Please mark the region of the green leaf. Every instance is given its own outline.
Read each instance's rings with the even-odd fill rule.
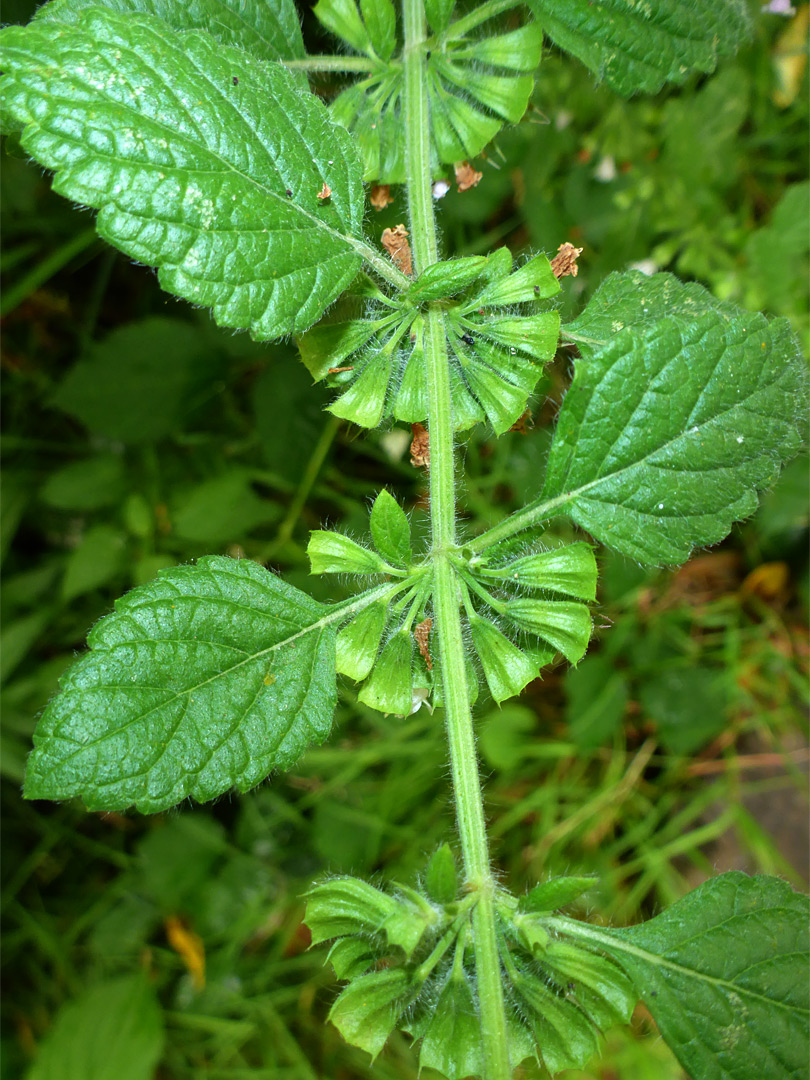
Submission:
[[[537,23],[532,22],[516,30],[493,37],[483,38],[466,45],[455,52],[453,56],[472,59],[495,66],[519,71],[532,72],[538,67],[541,59],[543,38],[542,30]]]
[[[590,614],[586,605],[565,601],[542,601],[519,598],[508,601],[504,606],[504,614],[522,629],[546,641],[562,653],[570,663],[575,664],[581,659],[587,649],[592,627]]]
[[[297,79],[281,66],[265,64],[198,31],[178,33],[153,16],[130,16],[91,8],[75,25],[35,22],[27,27],[9,27],[1,33],[4,107],[24,128],[21,145],[41,164],[55,172],[54,187],[63,196],[100,210],[97,225],[100,235],[134,259],[159,268],[158,278],[166,290],[212,310],[219,325],[248,329],[260,341],[307,329],[351,282],[361,265],[361,226],[364,200],[355,148],[346,134],[332,123],[317,97],[302,95]],[[325,182],[332,197],[318,199]]]
[[[493,698],[499,704],[504,700],[520,693],[527,684],[537,677],[539,673],[537,665],[523,652],[508,640],[490,621],[470,613],[468,617],[474,647],[479,657],[486,680]]]
[[[313,9],[313,13],[326,28],[348,43],[357,51],[369,53],[373,51],[368,32],[359,14],[355,0],[318,0]]]
[[[411,713],[414,704],[413,695],[412,661],[413,645],[411,634],[406,627],[395,633],[385,645],[368,679],[358,694],[358,699],[364,704],[381,712],[403,716]]]
[[[627,972],[653,1016],[663,1036],[689,1075],[711,1080],[799,1080],[808,1074],[807,1028],[810,1011],[808,968],[809,900],[780,879],[731,872],[708,881],[654,919],[633,928],[599,931],[605,946]]]
[[[90,651],[69,670],[39,722],[25,780],[25,796],[31,799],[64,799],[79,796],[90,810],[120,810],[132,805],[147,813],[162,811],[189,797],[204,802],[234,787],[243,792],[255,786],[274,769],[290,767],[310,744],[322,742],[329,733],[335,705],[334,622],[327,609],[249,560],[209,557],[192,566],[172,568],[118,600],[115,612],[96,625],[89,638]]]
[[[682,0],[661,0],[648,4],[628,3],[624,0],[527,0],[528,5],[549,37],[560,47],[576,56],[593,72],[615,90],[627,97],[637,90],[656,93],[665,82],[682,83],[691,71],[712,72],[719,57],[733,54],[749,35],[750,25],[744,0],[715,0],[711,3],[695,3]]]
[[[161,18],[174,30],[204,30],[222,44],[238,46],[252,54],[254,58],[263,61],[305,57],[305,50],[298,17],[293,0],[274,0],[270,3],[259,0],[53,0],[39,8],[35,16],[36,21],[76,23],[90,7],[101,7],[115,12],[152,14]]]
[[[660,743],[671,753],[686,755],[694,753],[727,727],[729,698],[725,672],[691,663],[687,666],[671,667],[658,671],[641,685],[638,696],[647,721],[654,722]]]
[[[311,532],[307,548],[307,554],[310,560],[312,574],[335,573],[348,573],[361,575],[378,574],[384,572],[386,567],[382,559],[374,552],[364,547],[342,534],[323,530],[315,530]]]
[[[377,655],[382,635],[387,620],[388,606],[385,602],[375,602],[366,607],[350,622],[338,632],[336,640],[336,670],[358,682],[364,680],[371,670]]]
[[[422,272],[408,291],[408,299],[411,303],[433,301],[453,296],[460,292],[478,278],[485,270],[487,259],[482,256],[470,256],[436,263],[428,267]]]
[[[107,583],[123,569],[125,550],[125,538],[119,530],[109,525],[99,524],[88,529],[79,546],[72,551],[67,561],[62,587],[62,598],[67,603]]]
[[[569,327],[583,354],[560,414],[551,450],[543,497],[605,544],[640,561],[654,564],[684,562],[694,545],[716,543],[728,533],[733,522],[754,512],[757,489],[774,481],[781,462],[795,453],[800,444],[798,425],[805,399],[805,378],[795,339],[785,319],[771,321],[716,301],[698,285],[683,286],[667,274],[649,278],[633,273],[610,276],[581,316]]]
[[[544,590],[591,601],[596,599],[597,567],[592,547],[584,543],[576,543],[518,559],[499,567],[485,568],[478,572],[483,576],[501,579],[522,586]]]
[[[99,454],[82,461],[73,462],[60,468],[49,476],[39,493],[40,498],[45,505],[58,509],[76,511],[91,510],[116,503],[123,495],[125,487],[124,462],[119,454]]]
[[[329,1019],[338,1029],[346,1041],[370,1053],[373,1061],[383,1048],[389,1036],[414,995],[422,987],[419,983],[414,990],[412,974],[402,968],[392,968],[360,976],[346,986],[329,1013]]]
[[[454,965],[437,1001],[431,1004],[423,1018],[411,1027],[411,1033],[422,1040],[419,1053],[419,1069],[428,1068],[435,1069],[450,1080],[462,1080],[467,1077],[483,1075],[484,1065],[481,1035],[481,1024],[468,977],[460,966]]]
[[[151,317],[129,323],[111,333],[100,343],[92,346],[63,380],[52,399],[53,404],[77,418],[92,432],[120,442],[135,444],[155,441],[177,431],[186,415],[213,390],[213,384],[224,375],[224,364],[202,331],[182,320],[162,317]]]
[[[386,60],[390,59],[396,47],[396,13],[392,0],[360,0],[361,14],[374,51],[381,59]]]
[[[394,566],[407,566],[412,560],[413,556],[410,539],[410,523],[404,511],[388,491],[382,489],[378,495],[373,505],[370,517],[370,531],[374,545],[382,557]]]
[[[437,34],[443,32],[449,24],[452,13],[455,6],[455,0],[425,0],[425,11],[427,19],[431,29]]]
[[[575,668],[569,669],[565,677],[566,703],[566,717],[571,738],[578,747],[585,750],[595,749],[610,740],[622,722],[629,695],[627,680],[611,659],[601,654],[587,657]]]
[[[463,310],[466,314],[476,308],[505,307],[520,303],[543,299],[550,299],[560,292],[561,286],[554,274],[549,261],[545,255],[540,254],[526,262],[517,270],[507,276],[498,274],[486,288],[466,304]],[[491,256],[488,261],[492,265],[495,257]]]
[[[226,544],[249,533],[258,526],[281,516],[279,505],[258,496],[252,485],[252,476],[248,469],[233,468],[195,486],[178,498],[172,509],[172,523],[174,534],[186,540],[207,545]]]
[[[568,941],[551,940],[543,955],[543,963],[558,983],[565,986],[576,1003],[595,1025],[604,1031],[617,1024],[626,1024],[630,1022],[636,1003],[637,996],[630,981],[621,969],[610,959],[596,954]]]
[[[358,878],[345,876],[327,880],[312,887],[306,895],[306,922],[311,932],[313,945],[336,937],[381,931],[387,921],[396,913],[398,904],[395,898]]]
[[[428,896],[437,903],[442,905],[452,903],[456,898],[458,891],[458,878],[455,857],[449,845],[445,843],[435,851],[428,863],[425,873],[425,889]]]
[[[566,906],[586,892],[597,884],[597,879],[593,877],[566,876],[551,879],[535,887],[519,902],[519,910],[523,912],[551,912]]]
[[[40,1045],[36,1059],[26,1075],[27,1080],[124,1080],[151,1080],[161,1056],[164,1040],[162,1013],[146,975],[139,973],[98,982],[61,1007],[52,1027]]]

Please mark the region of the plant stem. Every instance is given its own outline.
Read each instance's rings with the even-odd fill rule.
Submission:
[[[444,319],[439,309],[429,309],[426,321],[424,347],[429,397],[428,418],[431,457],[430,490],[432,540],[431,555],[434,567],[434,607],[458,829],[461,843],[467,888],[480,897],[473,913],[473,933],[485,1080],[508,1080],[510,1075],[505,1014],[495,923],[495,882],[491,871],[475,743],[460,614],[458,584],[450,557],[457,549],[455,510],[456,505],[452,399]],[[424,43],[426,34],[423,0],[403,0],[405,91],[404,96],[407,184],[413,254],[418,273],[439,259],[431,186],[429,107]]]
[[[310,55],[299,59],[285,59],[281,61],[284,66],[292,70],[299,70],[307,72],[347,72],[366,73],[380,67],[379,61],[376,62],[369,58],[356,56]]]

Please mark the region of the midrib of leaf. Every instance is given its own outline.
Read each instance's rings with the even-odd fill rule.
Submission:
[[[750,395],[745,401],[735,403],[715,413],[702,423],[690,426],[691,418],[703,400],[708,384],[705,384],[692,408],[689,419],[684,424],[683,430],[642,457],[609,473],[604,474],[585,484],[547,500],[539,499],[529,503],[519,512],[510,516],[507,520],[482,534],[466,546],[470,551],[479,552],[522,530],[530,527],[557,512],[568,503],[591,490],[620,476],[627,471],[640,467],[652,457],[663,453],[687,434],[699,435],[703,427],[716,422],[735,410],[745,409],[754,395]],[[702,466],[698,463],[684,470],[691,473],[727,469],[727,465]],[[617,438],[628,428],[646,398],[646,393],[640,400],[636,408],[624,425]],[[757,388],[756,394],[763,392],[776,382],[781,372],[775,370],[773,379]],[[588,415],[598,383],[578,428],[586,428]],[[680,360],[677,355],[663,367],[656,377],[662,376],[670,366]],[[658,517],[681,516],[658,510]],[[724,357],[721,353],[715,366],[714,372]],[[672,470],[672,475],[677,476],[677,470]]]
[[[721,988],[728,993],[740,996],[746,996],[763,1004],[769,1008],[777,1007],[789,1013],[810,1012],[797,1006],[767,997],[745,986],[700,971],[675,962],[609,935],[601,933],[589,925],[563,917],[549,919],[549,925],[557,927],[566,934],[592,940],[599,943],[607,951],[619,951],[636,956],[653,966],[675,972]],[[704,934],[700,933],[677,943],[678,948],[693,940],[699,940]],[[780,958],[795,956],[805,959],[805,953],[780,953]]]
[[[317,632],[339,621],[343,621],[378,600],[389,600],[398,592],[411,585],[409,580],[379,586],[345,602],[331,607],[326,615],[286,638],[254,653],[248,654],[237,646],[212,641],[198,640],[197,644],[229,649],[244,654],[244,659],[198,683],[179,692],[138,716],[138,719],[181,698],[191,694],[219,679],[232,674],[243,666],[288,646],[311,633]],[[111,647],[103,648],[96,647],[98,651],[114,652],[118,647],[128,647],[148,639],[140,639],[117,643]],[[175,642],[183,645],[188,644],[188,639],[161,636],[159,642]],[[229,607],[246,606],[224,598]],[[139,605],[139,611],[162,602],[154,601],[150,604]],[[110,684],[100,684],[99,688],[121,688]],[[256,610],[247,606],[246,611],[253,615]]]

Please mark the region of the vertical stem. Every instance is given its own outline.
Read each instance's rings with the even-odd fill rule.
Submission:
[[[494,909],[495,883],[491,870],[474,736],[456,577],[447,555],[457,548],[455,520],[456,495],[455,486],[452,397],[444,320],[440,311],[427,312],[424,345],[429,398],[428,417],[431,459],[430,492],[435,615],[457,819],[467,886],[479,894],[473,915],[473,931],[485,1080],[508,1080],[511,1074]],[[429,112],[425,50],[426,33],[423,0],[403,0],[406,151],[407,185],[413,255],[418,273],[439,259],[432,197]]]

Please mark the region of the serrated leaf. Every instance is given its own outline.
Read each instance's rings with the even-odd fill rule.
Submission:
[[[549,37],[560,47],[576,56],[593,72],[615,90],[626,96],[638,90],[656,93],[666,81],[680,85],[691,71],[710,72],[714,70],[718,57],[733,54],[748,36],[751,27],[744,0],[714,0],[710,3],[699,3],[686,0],[660,0],[647,4],[628,3],[624,0],[527,0],[528,5]]]
[[[654,919],[633,928],[599,931],[606,949],[627,972],[656,1021],[663,1036],[689,1074],[707,1080],[799,1080],[807,1075],[810,984],[807,977],[810,901],[779,879],[731,872],[708,881]]]
[[[382,557],[395,566],[407,566],[412,560],[413,556],[410,540],[410,523],[404,511],[387,490],[382,489],[375,500],[370,516],[370,531],[374,545]]]
[[[25,780],[25,796],[31,799],[81,798],[90,810],[118,810],[134,805],[147,814],[164,810],[189,797],[203,802],[234,788],[243,792],[255,786],[274,769],[290,767],[310,744],[322,742],[329,732],[335,705],[334,622],[328,609],[249,560],[209,557],[192,566],[175,567],[118,600],[115,612],[98,622],[88,640],[90,651],[69,670],[39,722]]]
[[[550,454],[543,499],[554,500],[554,512],[567,514],[605,544],[646,563],[684,562],[694,545],[716,543],[728,533],[733,522],[754,512],[757,489],[773,481],[781,462],[795,453],[800,444],[798,425],[805,399],[805,379],[796,341],[785,319],[772,321],[715,301],[698,286],[681,286],[668,275],[612,275],[573,327],[583,355],[561,411]],[[634,283],[637,294],[622,303]]]
[[[257,340],[306,330],[350,283],[361,265],[361,225],[364,199],[355,147],[314,96],[302,95],[297,79],[279,65],[268,65],[199,31],[176,33],[157,17],[90,9],[75,25],[34,22],[27,27],[9,27],[1,33],[4,107],[24,128],[20,142],[39,163],[55,172],[54,189],[66,197],[99,210],[97,226],[101,236],[136,260],[157,267],[163,288],[195,303],[211,307],[219,325],[249,329]],[[332,190],[329,199],[318,199],[325,183]]]
[[[36,21],[76,23],[90,7],[101,7],[115,12],[152,14],[161,18],[174,30],[204,29],[221,44],[239,46],[262,61],[302,58],[305,52],[298,16],[293,0],[274,0],[270,3],[259,0],[52,0],[38,9],[34,17]]]

